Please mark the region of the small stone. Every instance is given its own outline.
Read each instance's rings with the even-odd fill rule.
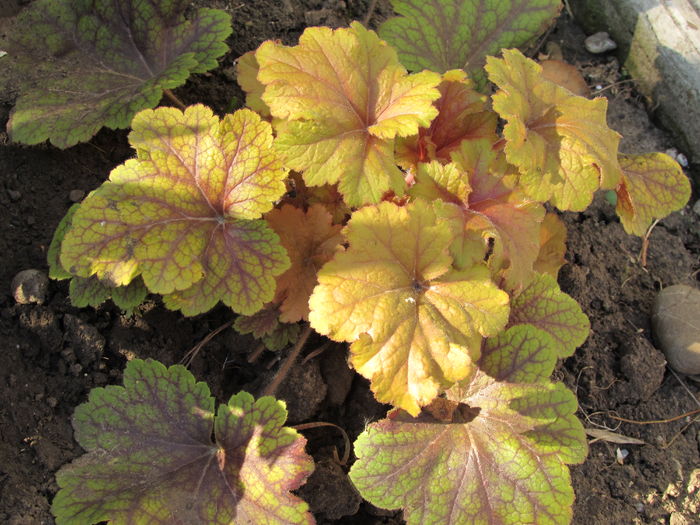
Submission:
[[[695,375],[700,374],[700,290],[689,286],[680,284],[667,287],[660,292],[654,302],[651,319],[653,332],[657,343],[665,355],[670,365],[678,372],[689,375]]]
[[[697,201],[696,201],[692,208],[695,213],[699,215],[700,215],[700,199]]]
[[[294,424],[311,419],[319,409],[327,393],[327,386],[323,380],[318,360],[314,359],[304,364],[296,363],[278,389],[277,397],[287,402],[288,417],[288,424]]]
[[[47,405],[52,408],[55,408],[58,404],[58,400],[54,397],[47,397],[46,400]]]
[[[15,202],[19,201],[22,197],[22,196],[21,192],[14,190],[7,190],[8,195],[11,201]]]
[[[81,201],[85,195],[85,191],[79,189],[75,189],[69,192],[69,197],[70,201],[76,203]]]
[[[597,54],[601,54],[613,50],[617,48],[617,44],[612,40],[607,32],[598,32],[586,38],[584,43],[585,47],[590,53]]]
[[[11,285],[12,294],[16,302],[20,304],[43,304],[47,296],[49,282],[46,274],[40,270],[32,269],[20,271],[13,279]]]
[[[99,362],[105,347],[105,339],[95,327],[70,314],[65,314],[63,320],[66,341],[73,345],[77,359],[83,367],[87,368]]]

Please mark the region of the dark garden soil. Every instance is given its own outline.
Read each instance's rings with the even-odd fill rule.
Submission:
[[[72,439],[71,413],[93,387],[120,382],[125,362],[134,357],[152,357],[168,364],[180,363],[191,348],[233,317],[223,306],[191,319],[169,311],[153,296],[131,319],[109,304],[97,309],[76,309],[69,303],[66,283],[52,282],[45,304],[17,305],[12,297],[9,284],[16,273],[29,267],[46,271],[46,253],[54,228],[72,203],[69,196],[74,189],[89,192],[105,180],[111,169],[132,155],[124,131],[103,130],[90,142],[62,151],[49,146],[24,147],[9,143],[5,134],[0,132],[0,328],[0,523],[12,525],[53,523],[49,507],[57,489],[54,477],[56,470],[82,453]],[[657,224],[649,239],[646,268],[638,262],[643,240],[625,234],[611,207],[601,194],[584,214],[562,214],[569,228],[567,263],[559,274],[560,285],[579,302],[591,320],[592,334],[574,356],[560,363],[554,375],[577,393],[584,426],[642,439],[645,445],[627,445],[601,440],[591,444],[588,461],[571,469],[575,491],[574,523],[580,525],[670,523],[674,525],[700,523],[700,428],[697,417],[659,424],[642,425],[615,421],[610,414],[637,421],[663,420],[698,408],[699,384],[672,374],[651,338],[649,316],[653,299],[658,289],[678,282],[698,286],[700,263],[700,217],[688,207]],[[186,103],[204,102],[222,114],[241,105],[243,97],[235,81],[234,58],[272,37],[293,45],[306,24],[338,26],[364,17],[368,1],[278,1],[200,0],[200,4],[227,9],[234,19],[234,32],[229,42],[232,49],[215,72],[198,76],[175,92]],[[328,421],[341,425],[354,440],[367,423],[382,417],[387,407],[376,403],[366,381],[346,367],[346,346],[332,345],[321,354],[297,365],[279,393],[288,403],[291,424],[309,421]],[[385,512],[360,501],[331,452],[336,446],[342,456],[343,442],[336,430],[327,427],[304,431],[317,464],[316,471],[299,493],[309,501],[319,523],[367,524],[402,523],[400,512]],[[193,359],[190,368],[198,379],[206,381],[220,402],[242,389],[258,394],[285,354],[264,353],[254,365],[246,361],[256,342],[227,328],[205,345]],[[622,150],[632,153],[665,150],[675,144],[652,124],[629,82],[604,90],[610,102],[610,125],[625,135]],[[564,16],[547,40],[559,45],[566,59],[578,65],[591,85],[607,86],[621,78],[615,57],[593,57],[582,50],[583,33]],[[11,106],[11,94],[0,94],[0,129],[4,129]],[[390,14],[387,2],[379,2],[372,24]],[[307,355],[325,342],[318,336],[307,344]],[[621,464],[616,461],[617,448],[630,452]]]

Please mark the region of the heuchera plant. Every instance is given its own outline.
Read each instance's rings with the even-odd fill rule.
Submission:
[[[538,65],[514,49],[486,60],[485,73],[496,88],[491,98],[478,92],[464,70],[444,69],[471,63],[472,53],[444,63],[408,61],[410,68],[435,67],[439,72],[408,73],[392,47],[357,22],[345,29],[308,28],[292,48],[269,41],[239,61],[239,80],[250,106],[220,119],[202,105],[141,111],[134,119],[129,139],[138,155],[115,169],[107,182],[72,210],[58,229],[49,254],[53,277],[71,279],[71,293],[93,305],[108,296],[129,305],[148,291],[161,294],[166,306],[189,315],[205,312],[221,301],[240,314],[235,326],[275,349],[309,335],[296,324],[305,319],[319,333],[350,344],[350,365],[369,380],[376,399],[394,406],[385,420],[370,424],[357,440],[350,477],[365,498],[379,507],[403,509],[408,523],[568,523],[574,498],[567,465],[583,461],[587,448],[574,394],[549,379],[557,358],[569,357],[588,335],[589,323],[579,306],[559,289],[556,278],[565,250],[565,227],[545,202],[561,210],[584,210],[600,187],[617,191],[619,216],[626,231],[641,235],[651,222],[686,204],[690,185],[677,164],[666,155],[618,156],[619,135],[605,125],[606,99],[585,100],[544,78]],[[275,484],[272,523],[311,523],[304,505],[284,492],[299,486],[311,468],[294,433],[281,428],[285,411],[267,397],[255,402],[243,392],[221,408],[215,424],[216,444],[210,444],[211,399],[182,368],[137,362],[127,368],[124,387],[97,389],[75,415],[77,438],[89,453],[59,473],[60,491],[53,508],[61,524],[111,519],[118,524],[150,512],[163,523],[174,509],[204,523],[255,520],[250,502]],[[394,3],[404,17],[382,27],[387,38],[419,27],[427,34],[437,26],[411,20],[410,1]],[[514,2],[521,15],[525,4],[551,18],[554,2]],[[258,466],[274,455],[281,469],[262,479]],[[190,449],[176,431],[194,427],[185,434],[199,444]],[[456,2],[426,2],[425,6],[465,8]],[[251,469],[239,447],[254,446]],[[253,429],[263,429],[259,442],[248,444]],[[87,492],[76,489],[87,478],[96,487]],[[499,37],[484,42],[485,49],[505,42]],[[524,22],[511,12],[506,27]],[[483,2],[485,21],[494,2]],[[134,447],[133,435],[141,436],[145,445]],[[231,484],[215,482],[217,470]]]

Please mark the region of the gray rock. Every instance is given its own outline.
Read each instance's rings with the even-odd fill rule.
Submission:
[[[78,189],[74,189],[69,192],[69,197],[70,201],[76,203],[81,201],[85,195],[85,191]]]
[[[276,396],[287,403],[288,417],[288,424],[295,424],[312,418],[318,410],[326,395],[327,387],[321,375],[318,359],[313,359],[303,364],[298,361],[292,368],[285,380],[281,384]]]
[[[590,53],[597,54],[601,54],[618,48],[616,42],[612,40],[607,32],[598,32],[586,38],[584,43],[585,47]]]
[[[652,312],[652,327],[655,339],[672,367],[677,371],[689,375],[700,374],[700,290],[686,285],[673,285],[662,290],[655,300]]]
[[[47,296],[49,282],[48,277],[44,272],[34,269],[20,271],[13,279],[11,285],[11,292],[16,302],[20,304],[43,304]]]

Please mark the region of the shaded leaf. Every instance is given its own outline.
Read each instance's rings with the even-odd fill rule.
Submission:
[[[515,327],[493,340],[488,340],[476,374],[448,391],[439,418],[427,411],[415,418],[397,409],[384,420],[370,425],[355,441],[355,452],[358,457],[349,474],[360,493],[373,504],[385,508],[403,508],[407,524],[522,523],[565,524],[570,522],[574,496],[566,463],[584,458],[587,450],[583,427],[573,415],[577,407],[575,396],[562,385],[551,384],[546,379],[551,372],[555,359],[552,339],[545,333],[532,327]],[[534,383],[516,382],[531,379]]]
[[[493,97],[493,107],[507,122],[502,133],[506,139],[505,150],[508,162],[519,168],[521,185],[531,198],[543,202],[549,200],[560,209],[578,211],[585,209],[592,200],[593,194],[599,187],[606,188],[616,187],[621,175],[617,153],[620,136],[608,127],[606,121],[607,100],[601,97],[591,100],[575,96],[565,89],[543,78],[540,66],[525,57],[518,50],[504,50],[503,59],[489,58],[486,68],[490,78],[500,89]]]
[[[269,225],[277,234],[291,261],[291,267],[277,278],[277,285],[274,302],[280,304],[280,321],[286,323],[295,323],[302,320],[308,320],[309,309],[308,300],[317,282],[317,271],[332,258],[343,238],[340,233],[341,225],[332,225],[332,217],[321,205],[315,204],[305,211],[287,204],[278,209],[274,209],[267,213],[265,217]]]
[[[622,181],[616,191],[618,197],[616,211],[626,232],[633,235],[644,236],[648,228],[655,219],[660,219],[682,208],[689,200],[691,193],[690,183],[679,164],[668,155],[661,153],[652,153],[632,156],[621,155],[619,159],[623,172]]]
[[[49,276],[51,279],[62,280],[71,278],[72,274],[63,267],[60,262],[60,254],[62,242],[66,232],[71,226],[73,217],[80,205],[77,203],[72,205],[61,220],[54,232],[47,254],[47,261],[49,268]]]
[[[405,184],[402,172],[396,167],[394,159],[394,137],[417,134],[419,126],[427,126],[438,113],[432,102],[438,98],[439,75],[430,71],[408,76],[398,61],[395,51],[378,38],[376,34],[355,21],[349,28],[333,30],[323,27],[307,28],[301,36],[297,46],[288,47],[269,41],[262,44],[255,54],[260,67],[257,79],[266,86],[262,99],[269,106],[273,117],[291,120],[280,129],[277,144],[287,157],[286,164],[292,169],[304,172],[304,181],[311,186],[338,183],[338,188],[350,207],[378,202],[387,191],[403,194]]]
[[[539,328],[550,334],[556,342],[556,350],[559,357],[567,357],[573,354],[576,348],[586,340],[590,331],[590,322],[574,299],[561,291],[555,279],[548,275],[540,274],[520,293],[512,299],[511,317],[509,321],[509,325],[528,324]]]
[[[540,249],[536,260],[533,265],[533,269],[538,273],[546,273],[556,279],[560,268],[566,263],[564,256],[566,252],[566,240],[567,232],[566,227],[556,214],[547,212],[541,224],[540,233]]]
[[[107,300],[111,298],[116,306],[127,313],[127,315],[131,315],[134,309],[140,305],[146,298],[148,291],[140,277],[137,277],[128,284],[123,286],[112,287],[99,280],[96,276],[92,276],[88,278],[78,277],[73,277],[70,283],[69,290],[70,299],[73,306],[81,308],[89,306],[98,307]]]
[[[542,69],[542,76],[547,80],[567,89],[575,95],[585,97],[589,96],[590,92],[587,84],[578,69],[574,66],[563,61],[554,59],[550,59],[539,62]]]
[[[401,16],[389,19],[380,26],[379,35],[397,48],[402,63],[411,71],[426,69],[442,72],[452,69],[464,69],[481,84],[485,81],[482,69],[486,55],[496,55],[502,48],[519,47],[542,33],[558,14],[561,4],[560,0],[511,0],[507,2],[500,0],[391,0],[394,11]]]
[[[88,402],[76,408],[73,420],[76,441],[88,452],[58,472],[57,481],[60,488],[51,507],[58,525],[83,525],[105,521],[118,525],[139,523],[160,524],[182,523],[214,525],[228,525],[233,523],[314,524],[307,504],[289,492],[298,488],[313,470],[313,460],[304,453],[305,439],[294,430],[283,426],[286,416],[285,404],[269,396],[255,400],[246,391],[236,394],[214,414],[214,401],[205,383],[196,382],[191,373],[179,364],[168,368],[155,361],[132,360],[124,371],[124,385],[92,389]]]
[[[11,56],[19,61],[18,72],[25,80],[8,124],[8,131],[13,140],[33,144],[49,139],[56,147],[65,148],[89,139],[103,126],[114,129],[128,127],[136,111],[157,105],[164,90],[182,85],[192,73],[202,73],[217,66],[217,58],[227,51],[225,40],[231,32],[231,22],[228,14],[221,10],[195,9],[189,21],[181,15],[190,2],[183,0],[150,0],[138,2],[96,2],[64,0],[36,0],[20,15],[10,36]]]
[[[450,160],[450,154],[457,149],[463,140],[489,139],[494,144],[497,140],[496,131],[497,115],[492,111],[488,110],[486,104],[487,98],[474,90],[471,82],[462,70],[452,70],[444,73],[442,83],[438,86],[441,96],[434,104],[439,112],[428,128],[420,127],[418,136],[397,139],[397,162],[407,168],[419,162],[427,162],[435,159],[447,164]]]
[[[482,263],[460,271],[452,270],[448,248],[453,234],[446,220],[438,220],[430,204],[419,200],[402,208],[388,202],[356,211],[347,226],[346,235],[350,247],[324,266],[319,273],[319,282],[309,302],[311,312],[309,319],[313,328],[337,341],[352,342],[350,361],[359,373],[370,379],[373,392],[380,401],[389,402],[414,414],[435,398],[440,390],[465,377],[472,371],[474,361],[478,358],[482,336],[494,335],[503,328],[508,311],[508,295],[493,284],[487,269]]]
[[[108,181],[87,197],[73,217],[72,224],[62,243],[61,264],[73,274],[82,277],[95,276],[112,286],[126,285],[139,274],[151,292],[164,294],[165,305],[191,316],[211,309],[220,299],[238,313],[254,313],[274,295],[275,278],[289,266],[289,260],[278,238],[261,217],[285,191],[284,180],[286,172],[272,147],[271,126],[250,110],[240,110],[220,121],[208,108],[197,104],[184,112],[171,108],[143,111],[135,117],[130,139],[139,156],[114,169]]]
[[[234,328],[241,334],[251,334],[262,342],[269,351],[278,351],[297,342],[300,332],[300,328],[298,324],[293,324],[280,322],[280,312],[278,306],[271,304],[250,316],[240,315],[234,323]]]

